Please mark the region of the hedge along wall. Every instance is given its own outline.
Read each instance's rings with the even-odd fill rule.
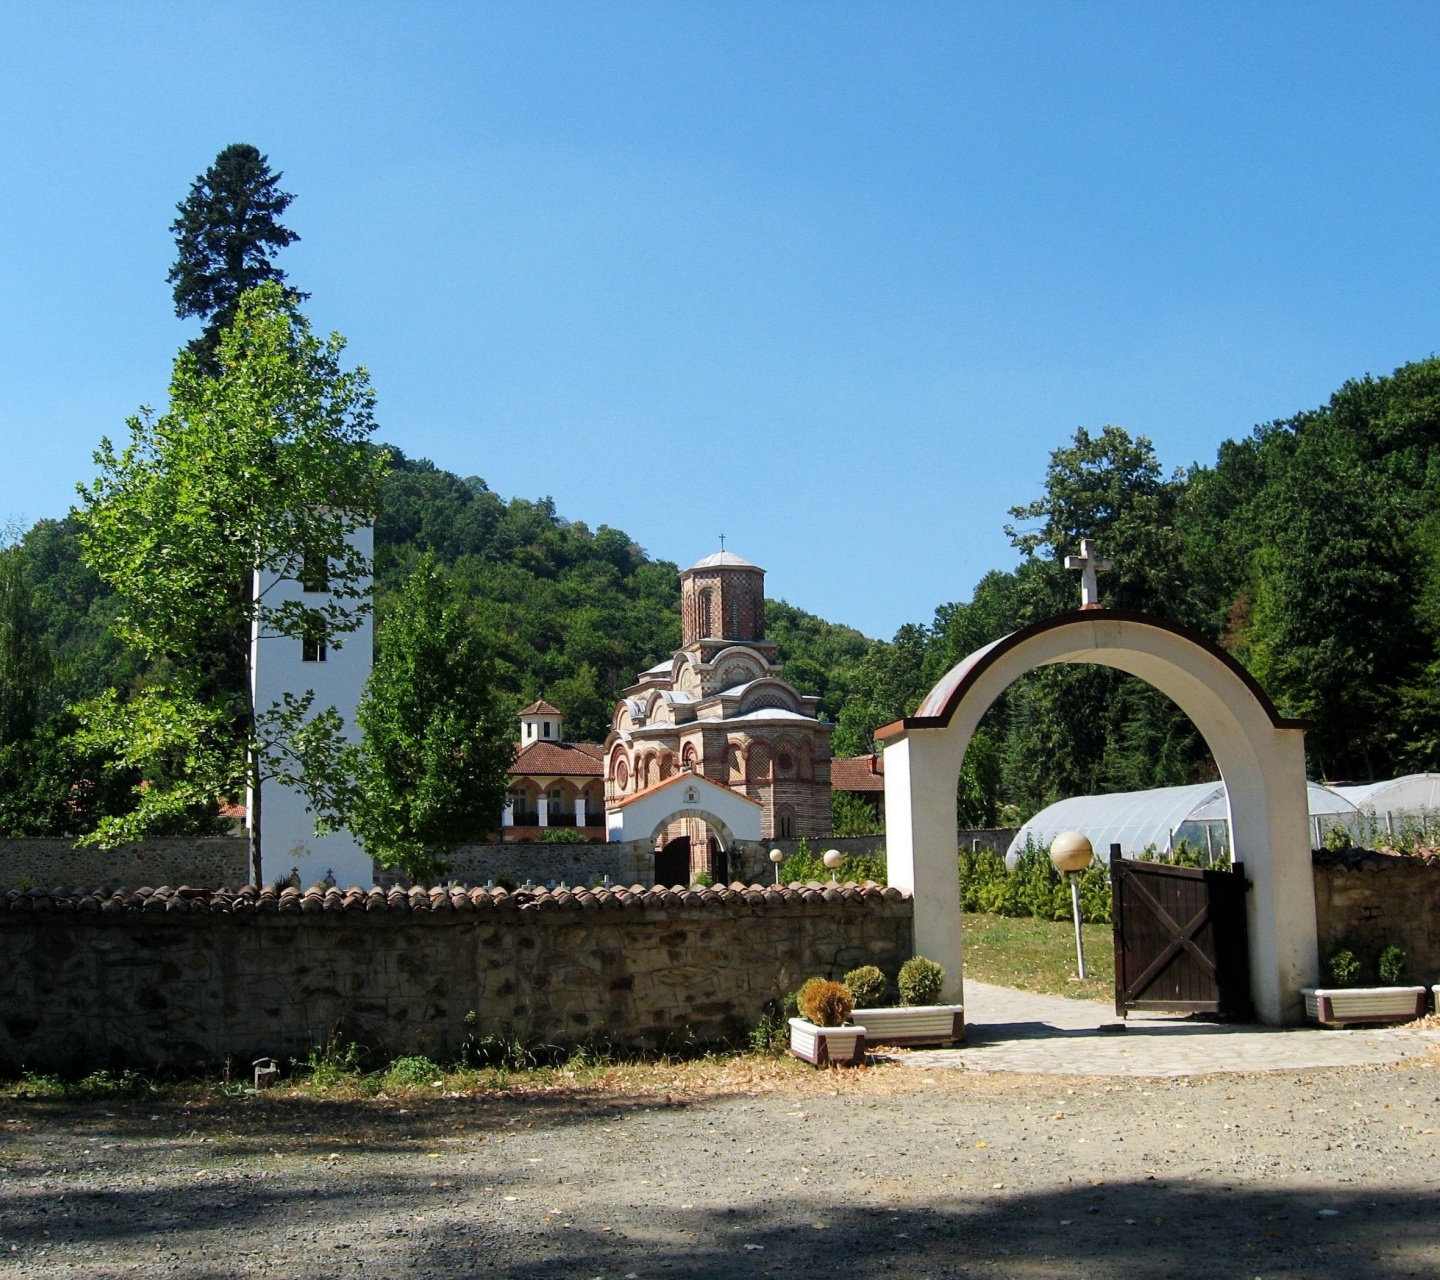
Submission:
[[[181,1066],[300,1055],[338,1034],[380,1059],[418,1052],[443,1060],[458,1052],[472,1032],[563,1046],[593,1039],[634,1048],[738,1039],[759,1020],[765,1007],[815,974],[837,977],[859,964],[874,963],[892,977],[912,951],[912,902],[897,890],[869,884],[701,890],[487,892],[483,889],[296,892],[138,891],[108,896],[10,892],[0,897],[0,1067],[74,1073],[104,1065]]]
[[[1341,853],[1318,851],[1313,853],[1319,950],[1322,964],[1338,949],[1350,949],[1361,963],[1361,981],[1371,983],[1378,981],[1376,966],[1380,951],[1390,944],[1404,948],[1408,961],[1408,981],[1428,986],[1440,982],[1440,857],[1396,855],[1352,850]]]

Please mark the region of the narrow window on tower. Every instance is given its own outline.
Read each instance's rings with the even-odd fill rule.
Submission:
[[[313,613],[307,618],[302,634],[302,662],[326,662],[327,656],[326,635],[323,617],[317,613]]]
[[[711,594],[707,589],[699,594],[699,633],[702,638],[708,638],[712,635]]]
[[[731,619],[730,638],[736,639],[741,638],[739,620],[739,602],[738,598],[732,598],[731,605]]]
[[[318,593],[328,590],[328,561],[325,557],[308,554],[304,558],[301,573],[301,581],[302,591],[309,593]]]

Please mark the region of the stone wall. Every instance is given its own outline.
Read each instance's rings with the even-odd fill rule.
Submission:
[[[457,1054],[471,1033],[561,1045],[593,1040],[638,1048],[735,1040],[756,1023],[765,1007],[816,974],[838,977],[857,964],[874,963],[892,977],[912,950],[912,901],[893,888],[813,885],[729,890],[505,893],[480,889],[359,891],[180,891],[77,895],[10,892],[0,897],[0,1068],[77,1072],[105,1065],[188,1066],[299,1055],[337,1035],[361,1045],[373,1061],[418,1052],[443,1060]]]
[[[957,843],[960,850],[972,850],[989,849],[1004,856],[1020,828],[1006,829],[961,829],[958,833]]]
[[[241,886],[249,881],[247,841],[241,837],[155,839],[110,850],[77,847],[66,839],[0,839],[0,888],[28,887],[55,888],[184,885],[213,888]]]
[[[1336,949],[1351,949],[1362,965],[1362,981],[1377,982],[1376,963],[1381,950],[1392,943],[1405,949],[1409,964],[1409,981],[1428,985],[1440,982],[1440,858],[1403,856],[1357,851],[1338,853],[1319,851],[1313,853],[1319,950],[1322,964]]]
[[[529,882],[536,885],[591,885],[609,875],[612,884],[651,884],[654,862],[649,852],[639,853],[622,843],[558,844],[537,842],[479,843],[463,846],[447,859],[450,868],[445,877],[470,888],[506,878],[519,885]],[[377,883],[387,887],[393,884],[408,885],[408,880],[398,872],[376,867]]]

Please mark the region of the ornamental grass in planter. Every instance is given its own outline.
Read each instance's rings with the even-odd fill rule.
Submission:
[[[797,996],[797,1004],[802,1016],[789,1019],[791,1053],[816,1066],[864,1064],[867,1027],[850,1022],[854,1003],[851,992],[844,984],[821,978],[812,978],[803,985]]]
[[[1361,967],[1353,952],[1347,949],[1338,950],[1327,960],[1326,971],[1331,985],[1302,989],[1308,1017],[1322,1026],[1337,1027],[1360,1024],[1401,1023],[1415,1020],[1425,1014],[1426,992],[1423,986],[1401,985],[1407,966],[1405,951],[1391,944],[1381,952],[1376,967],[1382,985],[1367,987],[1358,986]]]
[[[902,966],[896,983],[901,1001],[899,1006],[867,1006],[854,1009],[853,1017],[866,1026],[868,1045],[886,1044],[900,1046],[931,1045],[954,1043],[962,1038],[964,1029],[963,1004],[937,1004],[945,983],[945,972],[941,966],[923,957],[914,957]],[[847,986],[854,978],[860,982],[867,995],[878,1000],[886,993],[883,982],[877,986],[869,975],[880,973],[871,966],[846,975]],[[857,992],[857,1004],[864,1004]]]

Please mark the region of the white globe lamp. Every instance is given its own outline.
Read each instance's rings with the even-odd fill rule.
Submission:
[[[1058,834],[1051,843],[1049,854],[1052,864],[1062,877],[1068,877],[1070,884],[1079,976],[1082,981],[1087,977],[1083,947],[1083,938],[1078,886],[1080,874],[1090,866],[1094,856],[1093,847],[1090,840],[1080,832],[1066,831]]]

